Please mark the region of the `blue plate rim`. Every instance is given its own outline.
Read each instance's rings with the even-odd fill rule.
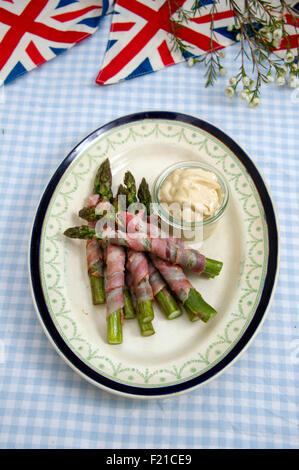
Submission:
[[[69,365],[88,381],[108,391],[134,398],[159,398],[184,393],[192,390],[210,381],[232,364],[247,347],[257,332],[263,321],[272,299],[277,278],[279,262],[279,234],[276,213],[271,196],[264,180],[256,166],[247,154],[234,139],[214,125],[200,118],[179,112],[169,111],[142,111],[117,118],[101,126],[93,131],[84,138],[74,147],[60,164],[50,180],[39,202],[33,222],[29,244],[28,264],[30,285],[34,304],[43,327],[52,344]],[[252,319],[242,336],[234,347],[229,351],[225,357],[210,369],[196,377],[178,384],[151,388],[137,387],[117,382],[102,375],[91,368],[74,353],[60,335],[54,323],[48,310],[43,292],[39,268],[40,260],[39,254],[43,222],[54,191],[62,176],[71,163],[87,145],[97,137],[116,127],[147,119],[156,120],[179,121],[202,129],[217,138],[231,150],[246,168],[259,194],[265,215],[269,245],[269,255],[264,285],[260,300]]]

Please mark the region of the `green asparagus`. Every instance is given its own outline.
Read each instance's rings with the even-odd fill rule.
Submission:
[[[124,296],[124,319],[131,319],[135,318],[135,313],[131,297],[131,295],[127,286],[125,284],[123,292]]]
[[[158,292],[155,296],[155,298],[166,316],[169,320],[174,319],[182,315],[182,311],[179,306],[175,299],[170,292],[166,286]]]
[[[123,341],[122,319],[122,311],[123,310],[119,309],[109,315],[107,319],[107,331],[108,343],[111,344],[121,344]]]

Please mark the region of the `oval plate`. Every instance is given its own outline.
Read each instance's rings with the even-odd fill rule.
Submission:
[[[255,165],[235,141],[213,125],[197,118],[179,113],[154,111],[129,115],[111,122],[94,131],[73,149],[60,165],[48,185],[39,203],[32,229],[29,258],[29,272],[34,305],[45,331],[55,348],[72,368],[90,382],[108,391],[136,398],[150,398],[165,397],[192,390],[214,378],[236,359],[249,343],[263,320],[274,290],[279,258],[279,240],[275,212],[267,187]],[[204,241],[201,251],[210,257],[222,260],[224,264],[221,275],[214,279],[189,276],[192,283],[218,311],[216,317],[206,324],[199,322],[191,323],[186,314],[172,321],[167,320],[155,305],[154,335],[145,339],[140,336],[137,320],[125,321],[123,344],[115,346],[107,345],[105,306],[92,306],[85,256],[85,242],[67,239],[62,233],[67,227],[82,223],[77,215],[92,189],[94,175],[101,162],[108,156],[110,160],[113,176],[113,189],[116,189],[127,169],[132,171],[138,184],[144,175],[151,186],[158,174],[168,165],[183,160],[199,160],[215,166],[226,178],[230,191],[230,204],[226,214],[210,238]]]

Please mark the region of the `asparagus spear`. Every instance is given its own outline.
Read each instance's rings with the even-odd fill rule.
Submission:
[[[102,164],[97,173],[94,184],[94,189],[100,196],[100,201],[106,201],[112,203],[117,211],[117,196],[122,193],[121,190],[121,186],[119,189],[116,198],[113,198],[113,194],[111,189],[112,181],[112,176],[109,161],[107,158]],[[123,290],[124,304],[124,318],[127,319],[134,318],[135,314],[129,292],[124,284]],[[79,211],[79,216],[92,222],[98,220],[98,216],[95,211],[95,207],[85,207]],[[108,322],[108,338],[110,335],[110,339],[112,342],[111,336],[113,336],[111,333],[109,336],[109,330],[115,333],[116,329],[113,325],[113,322]],[[117,330],[120,330],[119,313],[112,317],[115,324],[117,324]]]
[[[81,218],[89,222],[95,222],[99,220],[102,216],[102,215],[100,216],[96,213],[95,208],[95,207],[85,207],[81,209],[78,214],[80,218]]]
[[[105,295],[103,269],[103,255],[102,250],[98,243],[94,243],[92,239],[86,242],[86,251],[88,267],[88,272],[93,302],[96,305],[105,303]],[[94,182],[94,194],[98,194],[102,198],[110,196],[107,186],[107,182],[110,181],[111,186],[111,174],[109,160],[105,160],[100,166],[96,174]],[[91,206],[86,209],[91,213],[94,213],[94,207]]]
[[[167,287],[165,285],[155,296],[155,298],[166,316],[169,320],[171,320],[177,318],[182,315],[182,311],[179,306],[175,299],[172,295]]]
[[[101,165],[96,175],[94,183],[94,193],[100,195],[100,200],[107,201],[112,201],[113,197],[112,188],[111,190],[112,184],[112,176],[109,159],[107,158]]]
[[[106,253],[106,264],[107,264],[105,289],[106,293],[107,323],[107,335],[109,344],[120,344],[122,341],[122,332],[123,312],[125,300],[124,299],[124,282],[125,260],[125,253],[124,248],[111,245],[108,245]]]
[[[188,316],[190,321],[193,322],[197,321],[201,318],[199,316],[195,314],[194,314],[185,304],[184,309],[186,312]]]
[[[122,195],[126,197],[126,207],[130,206],[131,203],[137,202],[136,189],[136,185],[134,177],[131,172],[127,171],[124,177],[124,181],[125,187],[120,183],[116,197],[113,199],[111,195],[107,186],[106,180],[103,189],[100,183],[100,177],[98,183],[94,186],[98,188],[101,187],[102,194],[106,197],[110,197],[109,201],[113,200],[113,206],[117,213],[119,209],[118,204],[118,196]],[[104,214],[96,212],[95,207],[83,207],[79,212],[79,216],[83,219],[89,222],[95,222],[101,219]]]
[[[180,297],[184,300],[184,307],[191,321],[197,321],[200,317],[203,321],[207,321],[210,317],[216,314],[216,312],[210,305],[206,303],[202,297],[190,284],[189,290],[187,298]],[[146,209],[148,215],[150,215],[150,205],[152,201],[150,190],[145,178],[143,178],[138,191],[139,201],[143,203]],[[176,267],[162,261],[162,263],[156,258],[154,258],[159,265],[164,265],[164,274],[171,282],[171,277],[177,280],[177,270],[182,278],[185,277],[183,272],[180,268],[176,269]],[[219,270],[219,273],[223,263],[208,259],[206,261],[205,272],[213,278]],[[156,299],[162,303],[162,308],[166,306],[166,315],[169,305],[167,296],[162,290],[158,293],[159,298]],[[169,292],[169,294],[175,303],[175,301]],[[173,281],[171,285],[176,286]]]
[[[119,309],[111,313],[107,318],[107,335],[108,343],[111,344],[121,344],[123,341],[122,319],[122,311],[123,310]]]
[[[155,334],[155,331],[151,321],[149,322],[144,323],[141,319],[141,317],[137,312],[138,325],[139,323],[140,331],[142,336],[147,337],[152,335]]]
[[[92,295],[93,304],[96,305],[105,303],[104,277],[103,264],[103,254],[98,240],[93,239],[86,242],[86,252],[88,267],[88,274],[89,276]]]
[[[166,243],[171,252],[171,254],[167,248],[163,253],[159,250],[158,252],[157,246],[151,246],[154,239],[145,236],[138,244],[136,243],[137,239],[133,240],[125,234],[116,232],[117,237],[109,239],[111,243],[128,247],[136,251],[146,251],[155,255],[156,254],[163,255],[165,260],[175,265],[175,261],[184,268],[188,270],[190,261],[196,262],[197,258],[202,255],[196,250],[176,246],[174,242],[169,239],[158,239]],[[106,234],[102,233],[96,233],[96,229],[85,225],[75,227],[71,227],[64,232],[64,235],[70,238],[87,239],[95,238],[100,239]],[[218,276],[224,263],[213,259],[205,258],[205,266],[202,272],[206,274],[210,277]],[[178,250],[183,257],[182,259],[178,258],[177,256]]]
[[[135,312],[130,292],[127,286],[125,285],[123,290],[124,300],[124,319],[131,319],[135,318]]]
[[[153,291],[155,297],[158,303],[168,319],[172,319],[176,318],[182,314],[182,312],[176,300],[172,295],[166,285],[159,273],[151,263],[149,264],[150,271],[150,281]],[[138,194],[139,202],[145,206],[146,212],[149,217],[150,213],[150,205],[152,201],[151,195],[147,181],[143,178],[139,186],[138,190]]]
[[[142,318],[142,316],[139,311],[136,297],[133,291],[133,285],[132,276],[130,272],[127,272],[126,278],[126,282],[130,291],[133,305],[136,311],[138,323],[140,328],[141,335],[144,336],[150,336],[154,334],[155,332],[151,321],[144,322]]]
[[[145,206],[146,212],[149,217],[150,213],[150,205],[152,201],[151,195],[147,181],[143,178],[139,186],[137,195],[138,195],[139,202],[140,202]]]
[[[141,254],[137,255],[139,263],[144,263],[145,268],[144,272],[145,276],[139,283],[135,290],[135,294],[137,303],[138,319],[139,323],[147,323],[152,321],[154,317],[154,312],[152,304],[152,290],[149,281],[148,263],[145,255]],[[126,192],[127,202],[127,208],[133,203],[137,203],[136,186],[135,179],[131,172],[127,171],[124,177],[124,182],[125,186],[124,191]],[[133,260],[137,256],[130,249],[128,252],[128,256],[127,269],[132,269],[131,274],[134,282],[136,274],[135,270],[137,266]]]
[[[125,283],[124,288],[124,319],[131,319],[135,318],[135,312],[130,292],[128,288]],[[122,196],[122,195],[126,197],[126,206],[128,202],[128,190],[121,183],[118,188],[117,194],[115,198],[113,203],[115,210],[115,212],[118,212],[119,208],[118,203],[118,196]]]
[[[106,291],[107,305],[107,335],[109,344],[118,344],[122,343],[123,337],[122,328],[123,314],[123,310],[125,302],[123,289],[124,287],[124,273],[125,257],[124,250],[115,250],[115,248],[108,246],[106,253],[107,269]],[[112,180],[112,176],[109,159],[106,159],[100,167],[96,175],[94,183],[94,192],[100,196],[100,202],[106,202],[113,203]],[[82,216],[81,211],[78,215]]]
[[[137,202],[136,190],[136,186],[135,179],[131,172],[127,171],[125,174],[124,179],[124,183],[126,187],[127,197],[127,204],[128,206],[133,203]]]
[[[188,280],[180,266],[171,264],[158,258],[158,257],[151,255],[151,259],[154,265],[159,271],[170,287],[170,288],[176,295],[186,308],[188,312],[190,311],[194,314],[199,316],[205,323],[216,314],[216,310],[207,303],[191,284]]]

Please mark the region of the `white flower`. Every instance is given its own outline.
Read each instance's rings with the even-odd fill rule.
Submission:
[[[290,51],[288,52],[287,52],[284,58],[285,62],[288,63],[292,63],[294,60],[294,54]]]
[[[267,41],[271,43],[273,38],[273,37],[271,32],[267,32],[264,36]]]
[[[291,70],[295,72],[298,70],[299,70],[299,66],[298,62],[297,64],[293,62],[291,65]]]
[[[279,74],[278,75],[276,80],[276,84],[279,86],[281,86],[285,85],[286,81],[284,76]]]
[[[289,87],[292,88],[297,88],[299,84],[298,79],[296,76],[297,75],[291,74],[290,76]]]
[[[250,84],[250,79],[249,77],[245,75],[242,79],[242,81],[244,85],[245,86],[249,86]]]
[[[254,98],[250,101],[248,105],[250,108],[254,108],[258,106],[259,106],[260,102],[260,98],[256,97]]]
[[[279,48],[281,44],[281,40],[280,39],[278,40],[274,40],[273,43],[274,48],[277,49]]]
[[[280,43],[282,36],[282,31],[281,29],[277,29],[273,31],[273,40],[275,41],[279,41]]]
[[[229,81],[230,85],[234,86],[235,84],[236,86],[237,81],[236,76],[235,78],[234,76],[230,78]]]
[[[268,73],[266,76],[266,82],[268,83],[272,83],[274,82],[274,78],[272,74],[269,72]]]
[[[236,36],[236,40],[239,41],[241,40],[241,35],[239,32]]]
[[[225,58],[226,54],[225,50],[224,49],[219,52],[219,57],[221,58]]]
[[[250,95],[244,88],[239,94],[240,98],[244,101],[248,103],[249,103],[250,99]]]
[[[235,94],[235,92],[233,88],[229,86],[225,88],[225,95],[230,98],[233,98]]]
[[[227,31],[232,31],[234,29],[234,25],[230,25],[227,27]]]
[[[264,27],[259,30],[259,31],[261,35],[264,35],[268,33],[266,32],[270,31],[265,27]]]
[[[187,65],[190,67],[193,67],[195,64],[196,63],[194,58],[193,57],[189,57],[187,61]]]
[[[224,67],[220,67],[219,72],[220,75],[223,76],[227,73],[227,69]]]
[[[288,71],[287,67],[284,65],[280,67],[279,70],[280,74],[283,75],[287,73]]]

